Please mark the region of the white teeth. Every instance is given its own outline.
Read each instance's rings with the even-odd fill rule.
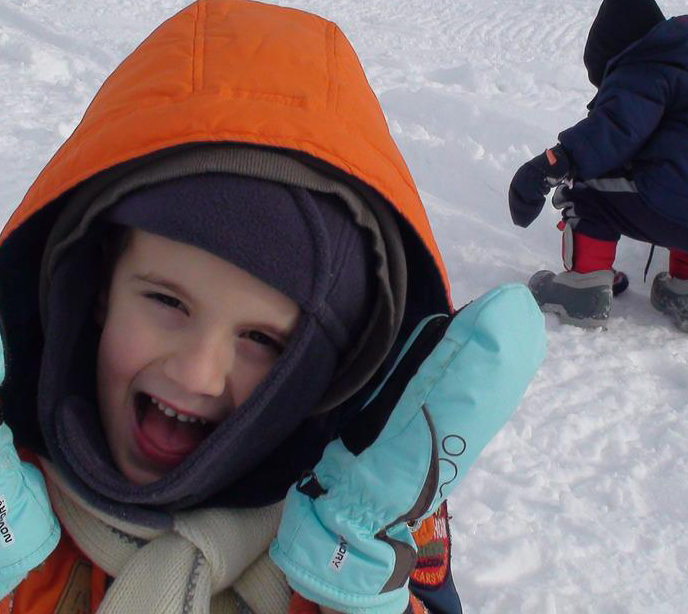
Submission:
[[[174,410],[166,405],[156,398],[151,396],[151,400],[154,405],[167,416],[171,418],[175,418],[181,422],[187,422],[194,423],[200,420],[201,424],[206,424],[206,420],[194,416],[190,416],[186,414],[179,413]]]

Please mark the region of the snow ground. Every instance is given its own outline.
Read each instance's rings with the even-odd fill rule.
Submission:
[[[685,613],[688,600],[688,421],[684,412],[688,390],[688,339],[649,306],[649,285],[641,282],[648,246],[622,240],[617,265],[631,276],[631,288],[616,301],[607,331],[581,331],[548,317],[549,355],[513,419],[492,442],[452,499],[454,551],[453,573],[467,613]],[[585,104],[592,95],[581,60],[584,39],[599,0],[463,0],[279,0],[280,4],[311,10],[337,22],[352,41],[386,113],[391,130],[419,186],[447,264],[457,306],[503,281],[525,281],[540,267],[559,269],[559,237],[556,212],[548,208],[528,230],[511,225],[505,195],[512,174],[522,162],[555,142],[557,132],[583,117]],[[102,80],[159,22],[186,4],[185,0],[92,0],[77,4],[70,0],[0,0],[0,169],[0,218],[4,221],[52,153],[74,127]],[[686,4],[677,0],[659,0],[667,15],[684,13]],[[648,278],[666,267],[666,253],[659,249]]]

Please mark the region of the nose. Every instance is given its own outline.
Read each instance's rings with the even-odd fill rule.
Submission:
[[[163,369],[166,376],[189,393],[217,397],[221,396],[225,391],[234,359],[233,350],[221,341],[210,336],[184,340],[173,347],[165,359]]]

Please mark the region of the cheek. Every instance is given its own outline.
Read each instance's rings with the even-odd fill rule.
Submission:
[[[126,336],[115,334],[106,327],[104,330],[99,344],[97,365],[98,367],[98,378],[104,383],[112,384],[129,374],[131,370],[133,356],[131,352],[131,343]]]
[[[110,449],[114,457],[117,457],[117,453],[122,437],[122,422],[120,418],[124,413],[126,394],[125,379],[122,375],[122,366],[119,359],[120,353],[114,338],[105,327],[98,346],[97,363],[97,386],[98,408],[101,420]]]
[[[238,405],[244,402],[265,379],[269,376],[276,359],[259,361],[253,360],[247,360],[242,363],[231,377],[235,401]]]
[[[115,399],[122,400],[134,377],[146,364],[149,358],[150,348],[149,340],[143,331],[134,326],[123,327],[115,320],[107,318],[105,324],[98,347],[97,364],[97,377],[99,398],[101,402],[111,402]]]

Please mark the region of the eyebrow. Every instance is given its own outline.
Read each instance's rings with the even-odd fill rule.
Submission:
[[[166,289],[179,296],[190,303],[191,297],[185,289],[173,281],[150,274],[143,275],[135,274],[131,277],[136,280],[152,284]]]
[[[291,331],[287,331],[283,329],[277,327],[273,324],[265,324],[260,326],[267,330],[268,332],[276,337],[278,342],[286,346],[294,332],[295,328]]]
[[[192,303],[192,298],[181,286],[174,282],[151,274],[133,274],[132,279],[165,288],[179,296],[187,302]],[[267,329],[274,335],[278,337],[280,342],[286,345],[296,329],[296,325],[292,331],[289,331],[272,323],[256,323],[256,326],[263,327]]]

